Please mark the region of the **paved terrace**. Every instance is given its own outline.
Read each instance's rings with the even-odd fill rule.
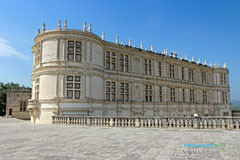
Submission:
[[[220,160],[224,159],[228,160],[233,159],[239,159],[240,155],[240,131],[232,131],[208,129],[200,130],[178,129],[140,128],[94,127],[63,125],[34,125],[27,121],[24,121],[13,119],[0,118],[0,160],[36,160],[34,159],[47,160],[83,159],[90,160],[99,160],[104,159],[108,160],[113,159],[129,160],[140,159],[144,160],[161,159],[165,160],[170,159],[215,159]],[[225,147],[203,148],[194,149],[192,148],[184,147],[184,144],[225,144]]]

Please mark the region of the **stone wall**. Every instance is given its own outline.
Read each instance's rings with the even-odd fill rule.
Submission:
[[[20,89],[8,89],[7,94],[6,114],[7,117],[12,117],[20,119],[30,119],[30,116],[28,111],[27,110],[27,105],[28,99],[31,99],[31,89],[24,89],[18,88]],[[21,102],[26,102],[26,109],[25,111],[20,109]],[[9,111],[12,110],[12,115],[10,115]]]

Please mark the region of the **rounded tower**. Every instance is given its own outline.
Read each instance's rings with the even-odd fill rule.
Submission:
[[[92,72],[101,71],[104,64],[103,59],[104,55],[103,50],[103,41],[101,38],[89,31],[76,30],[67,28],[67,21],[65,20],[64,28],[62,28],[59,20],[58,29],[47,30],[44,22],[42,32],[38,30],[38,34],[35,38],[32,50],[34,57],[33,68],[31,78],[32,76],[32,99],[29,100],[28,107],[31,117],[31,121],[34,123],[51,123],[53,115],[75,114],[78,115],[91,115],[91,107],[88,103],[90,99],[101,99],[102,91],[100,87],[102,80],[102,76],[92,76]],[[91,93],[90,87],[94,87],[98,88],[95,93]]]

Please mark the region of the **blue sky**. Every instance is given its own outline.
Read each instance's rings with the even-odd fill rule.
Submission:
[[[162,52],[164,48],[169,49],[169,52],[176,51],[180,57],[184,57],[186,53],[190,59],[193,55],[196,61],[199,57],[202,61],[206,59],[208,64],[212,61],[218,61],[221,67],[225,61],[230,71],[231,99],[240,100],[240,52],[240,0],[138,0],[121,0],[117,1],[103,0],[83,0],[69,0],[65,1],[55,0],[43,0],[39,1],[35,0],[0,0],[0,81],[5,82],[16,82],[27,86],[31,86],[30,76],[32,70],[33,56],[31,52],[31,48],[34,44],[33,40],[36,35],[38,28],[42,28],[42,23],[46,22],[46,29],[52,29],[57,28],[58,19],[61,19],[63,24],[64,19],[68,19],[68,28],[81,29],[84,21],[92,23],[92,31],[100,36],[104,31],[106,40],[114,42],[117,34],[120,42],[128,43],[130,37],[133,45],[139,46],[142,40],[144,47],[150,49],[151,43],[154,47],[154,50]]]

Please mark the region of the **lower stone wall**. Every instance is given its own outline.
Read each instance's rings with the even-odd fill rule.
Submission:
[[[75,125],[98,126],[121,127],[139,127],[166,128],[183,128],[188,129],[186,128],[193,129],[220,129],[235,130],[239,130],[240,126],[239,127],[240,121],[240,117],[236,118],[228,117],[230,118],[222,117],[206,117],[184,118],[162,118],[156,117],[152,118],[142,117],[92,117],[86,116],[88,117],[80,116],[53,116],[53,124],[60,124]]]
[[[13,111],[12,116],[14,118],[26,120],[30,120],[30,115],[28,111],[23,112],[17,111]]]

